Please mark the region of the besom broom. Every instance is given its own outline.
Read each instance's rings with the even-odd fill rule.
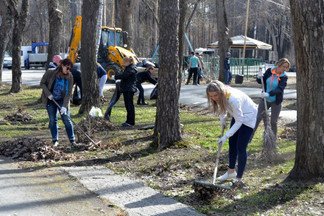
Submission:
[[[263,147],[261,153],[261,159],[265,160],[270,162],[277,159],[278,157],[277,147],[276,142],[276,137],[271,128],[269,117],[268,113],[267,102],[265,97],[263,97],[264,107],[264,124],[263,143]],[[266,92],[263,76],[261,77],[262,91]],[[264,68],[262,68],[262,74],[264,74]]]

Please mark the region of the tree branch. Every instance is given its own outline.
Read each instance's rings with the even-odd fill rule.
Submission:
[[[146,6],[147,4],[147,6],[152,13],[153,15],[153,17],[157,24],[159,25],[159,21],[155,14],[155,13],[154,9],[150,6],[146,0],[142,0],[142,1]]]

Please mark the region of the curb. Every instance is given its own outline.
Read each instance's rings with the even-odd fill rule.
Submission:
[[[203,216],[192,208],[175,200],[165,196],[153,189],[144,185],[144,183],[138,180],[129,177],[117,175],[109,169],[102,166],[84,166],[82,167],[62,167],[62,169],[75,178],[88,189],[101,197],[108,200],[124,210],[131,216],[188,216],[186,215],[195,216]]]

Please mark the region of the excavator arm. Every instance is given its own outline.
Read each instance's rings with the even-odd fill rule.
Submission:
[[[76,20],[74,25],[70,40],[68,54],[68,59],[70,59],[74,65],[77,59],[77,55],[78,49],[81,39],[82,21],[82,17],[80,16],[76,16]]]

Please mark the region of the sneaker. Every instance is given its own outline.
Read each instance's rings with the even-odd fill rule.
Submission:
[[[234,171],[234,172],[229,174],[227,170],[227,172],[225,174],[217,178],[217,180],[222,181],[226,181],[227,180],[236,178],[237,173]]]
[[[76,147],[77,145],[78,144],[74,141],[71,141],[71,145],[72,147]]]
[[[134,126],[130,124],[125,122],[124,124],[123,122],[121,126],[124,127],[132,127]]]
[[[53,147],[57,147],[59,144],[59,142],[57,141],[53,141]]]
[[[148,103],[144,102],[140,104],[137,105],[148,105]]]

